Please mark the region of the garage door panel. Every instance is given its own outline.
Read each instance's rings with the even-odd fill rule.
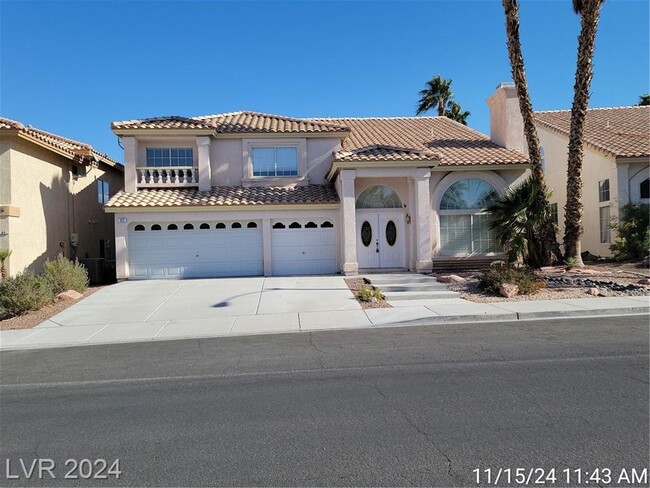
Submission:
[[[272,229],[272,251],[273,275],[331,274],[336,272],[336,231],[332,228],[323,229],[319,228],[304,228],[300,229]]]
[[[193,230],[183,230],[183,223],[177,223],[178,231],[150,231],[147,225],[145,231],[130,231],[129,237],[130,278],[180,278],[226,276],[251,276],[263,274],[263,254],[261,229],[215,229],[214,222],[209,229],[199,229],[197,224]]]

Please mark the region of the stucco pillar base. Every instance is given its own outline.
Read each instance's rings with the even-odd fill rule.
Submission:
[[[357,275],[358,273],[358,263],[354,262],[350,263],[344,263],[343,268],[343,274],[347,276],[352,275]]]
[[[428,273],[432,272],[433,266],[433,264],[431,260],[427,260],[429,261],[416,261],[416,271],[422,273],[426,272]]]

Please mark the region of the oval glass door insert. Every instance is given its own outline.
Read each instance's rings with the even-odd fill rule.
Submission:
[[[386,224],[386,230],[385,228],[386,235],[386,239],[387,243],[391,246],[394,246],[396,242],[397,236],[397,231],[395,223],[391,220]]]
[[[372,238],[372,231],[371,226],[368,221],[364,221],[361,227],[361,239],[364,246],[367,247],[370,245]]]

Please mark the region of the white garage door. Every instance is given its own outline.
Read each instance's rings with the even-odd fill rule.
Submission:
[[[261,223],[257,221],[238,221],[236,222],[188,222],[136,224],[130,231],[128,244],[129,254],[130,278],[135,279],[170,278],[183,278],[263,275],[263,251]]]
[[[274,276],[287,275],[329,274],[336,272],[336,232],[331,221],[297,221],[283,220],[272,223],[272,272]]]

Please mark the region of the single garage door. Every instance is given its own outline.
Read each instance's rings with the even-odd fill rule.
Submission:
[[[272,225],[272,272],[274,276],[289,275],[330,274],[336,273],[336,231],[331,221],[298,221],[284,220],[282,221],[274,221]]]
[[[170,278],[183,278],[263,275],[263,250],[261,222],[256,221],[196,222],[146,223],[136,224],[130,229],[128,246],[129,254],[130,278],[135,279]]]

